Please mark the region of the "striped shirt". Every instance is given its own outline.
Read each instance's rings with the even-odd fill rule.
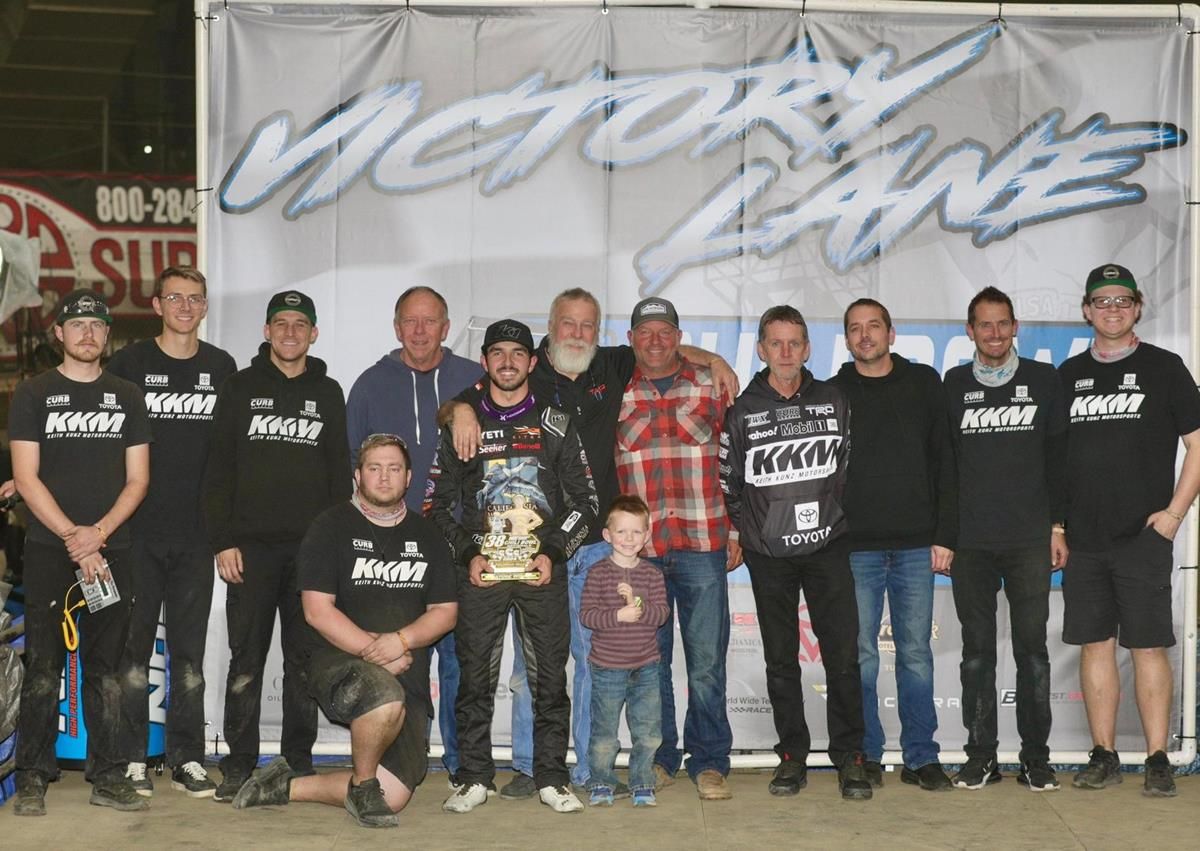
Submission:
[[[603,668],[632,670],[657,661],[660,657],[656,636],[659,627],[666,622],[669,615],[664,581],[661,570],[642,558],[633,569],[619,567],[608,557],[592,565],[588,572],[580,602],[580,621],[583,626],[592,630],[591,649],[588,661]],[[643,616],[638,622],[618,623],[617,612],[626,605],[625,599],[616,590],[621,583],[629,583],[634,596],[642,599]]]
[[[726,547],[729,526],[719,480],[718,441],[726,404],[713,385],[711,373],[707,368],[683,360],[666,394],[660,394],[653,382],[636,368],[624,394],[616,438],[616,461],[620,492],[640,495],[651,509],[652,537],[643,553],[649,557],[661,557],[672,551],[712,552]]]

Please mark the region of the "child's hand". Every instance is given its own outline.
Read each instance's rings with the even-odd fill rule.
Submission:
[[[628,605],[618,610],[617,617],[618,622],[623,623],[634,623],[640,620],[644,613],[643,609],[635,605]]]
[[[624,600],[627,606],[631,606],[634,605],[634,596],[632,588],[629,583],[623,582],[618,584],[616,591]]]

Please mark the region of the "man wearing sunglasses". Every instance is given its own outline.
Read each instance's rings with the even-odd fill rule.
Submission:
[[[1200,487],[1200,394],[1184,362],[1175,354],[1140,340],[1133,331],[1142,314],[1144,297],[1129,269],[1112,263],[1093,269],[1087,279],[1081,311],[1095,334],[1089,349],[1065,361],[1059,370],[1069,410],[1067,539],[1072,553],[1063,575],[1064,643],[1081,645],[1080,679],[1094,746],[1087,767],[1073,778],[1075,788],[1098,789],[1123,782],[1116,746],[1116,723],[1120,699],[1120,680],[1115,656],[1118,641],[1132,657],[1137,704],[1147,747],[1143,792],[1147,796],[1175,796],[1176,789],[1166,752],[1172,692],[1171,665],[1165,649],[1176,644],[1172,618],[1173,541]],[[1181,472],[1175,477],[1177,449],[1181,436],[1186,450]]]
[[[120,750],[119,666],[128,628],[132,589],[128,556],[131,538],[127,521],[146,494],[149,474],[150,427],[141,393],[136,386],[101,369],[100,359],[107,343],[111,317],[103,298],[91,290],[76,290],[63,299],[54,332],[63,349],[63,364],[19,385],[13,396],[8,422],[15,484],[33,514],[25,545],[25,670],[18,727],[14,815],[44,816],[46,785],[60,775],[55,755],[59,682],[64,660],[64,597],[81,598],[81,590],[71,591],[79,572],[84,583],[113,580],[122,599],[93,613],[84,608],[80,614],[80,654],[83,671],[83,713],[88,732],[88,778],[94,784],[89,803],[125,811],[146,809],[147,803],[125,778],[125,762]]]
[[[132,597],[134,601],[129,638],[122,663],[124,696],[123,755],[129,759],[127,775],[141,796],[151,797],[154,788],[145,766],[149,717],[147,694],[148,669],[163,603],[169,640],[170,696],[166,720],[166,762],[172,769],[171,787],[197,798],[211,797],[216,787],[204,768],[204,657],[213,584],[213,557],[201,513],[201,486],[219,387],[237,368],[232,356],[199,338],[200,325],[207,313],[206,278],[195,268],[169,266],[157,277],[152,305],[163,324],[158,336],[125,346],[109,361],[108,370],[142,388],[155,438],[151,451],[151,474],[148,494],[130,524],[134,533]]]
[[[223,778],[213,797],[219,802],[230,802],[253,769],[259,755],[259,722],[264,669],[278,609],[283,657],[281,752],[297,776],[312,773],[312,746],[317,736],[317,705],[309,694],[305,673],[311,632],[303,618],[297,581],[296,553],[315,516],[350,495],[350,481],[344,398],[340,385],[326,374],[326,363],[307,354],[318,337],[316,307],[309,295],[286,289],[269,299],[263,342],[249,367],[233,375],[220,390],[205,477],[205,514],[219,574],[226,584],[226,610],[231,657],[226,689],[224,731],[231,753],[221,762]]]

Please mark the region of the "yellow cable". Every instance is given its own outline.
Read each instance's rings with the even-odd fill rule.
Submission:
[[[65,645],[68,652],[74,652],[78,647],[79,641],[77,627],[72,614],[80,608],[86,605],[86,599],[81,599],[72,606],[69,601],[69,597],[72,590],[82,583],[76,582],[68,588],[64,600],[62,630]]]

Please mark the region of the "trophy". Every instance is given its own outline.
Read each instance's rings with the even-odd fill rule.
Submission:
[[[491,564],[494,572],[484,571],[481,576],[482,581],[525,581],[536,580],[541,577],[537,570],[527,570],[527,564],[538,552],[540,544],[537,538],[530,534],[515,534],[504,531],[504,520],[498,516],[492,516],[491,521],[491,530],[483,536],[480,552]]]

